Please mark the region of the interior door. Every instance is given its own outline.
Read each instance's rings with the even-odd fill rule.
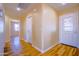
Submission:
[[[78,35],[76,26],[79,25],[77,23],[76,16],[75,18],[76,14],[74,13],[69,13],[71,14],[67,14],[60,17],[60,24],[59,22],[60,26],[59,27],[60,31],[59,29],[60,34],[59,32],[60,38],[60,43],[63,43],[68,45],[75,46],[77,47],[77,43]]]
[[[11,29],[10,28],[11,32],[11,35],[10,33],[11,37],[11,41],[10,39],[11,43],[10,41],[11,44],[11,47],[14,52],[16,53],[16,51],[19,52],[21,47],[20,42],[20,21],[18,20],[13,20],[15,21],[11,21],[11,27],[10,25]]]
[[[30,43],[32,43],[32,16],[28,16],[26,19],[26,41]]]

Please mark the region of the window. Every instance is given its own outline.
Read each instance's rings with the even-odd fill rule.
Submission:
[[[20,31],[20,27],[19,24],[14,24],[14,30],[16,31]]]
[[[1,9],[0,11],[0,17],[4,16],[3,15],[3,11]]]
[[[69,18],[65,18],[64,21],[64,31],[73,31],[73,26],[72,19],[73,21],[72,17],[67,17]]]
[[[4,24],[3,21],[0,21],[0,33],[2,33],[4,28]]]

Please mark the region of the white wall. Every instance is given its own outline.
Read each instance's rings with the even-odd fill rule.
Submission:
[[[43,5],[43,9],[42,13],[43,11],[42,18],[42,34],[41,32],[42,40],[42,50],[45,51],[51,47],[56,46],[54,45],[58,44],[58,40],[59,42],[58,37],[58,24],[57,26],[58,22],[58,17],[56,11],[52,8],[46,5]]]

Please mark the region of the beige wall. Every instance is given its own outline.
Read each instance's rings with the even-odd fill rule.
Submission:
[[[42,13],[41,4],[38,4],[30,10],[29,13],[26,14],[25,19],[24,21],[23,19],[24,24],[23,22],[24,30],[23,28],[24,32],[24,34],[23,32],[25,38],[26,33],[26,29],[25,31],[26,27],[26,20],[27,22],[26,17],[30,15],[32,16],[32,45],[37,48],[41,50],[42,49],[42,45],[41,34],[41,25],[42,21],[41,23],[42,17]],[[36,9],[38,11],[33,11],[33,9]],[[25,40],[25,39],[24,38],[24,40]]]
[[[51,47],[57,44],[58,44],[59,39],[58,36],[58,17],[57,13],[54,9],[47,5],[43,4],[42,9],[43,7],[42,12],[43,12],[42,15],[42,35],[41,33],[42,37],[42,41],[44,41],[42,43],[43,47],[43,51],[46,50]]]
[[[33,39],[32,42],[33,40],[33,45],[40,49],[42,49],[42,45],[41,34],[41,29],[42,19],[42,15],[41,8],[36,11],[38,12],[33,13],[32,28],[33,30],[32,34],[33,32]]]
[[[79,10],[79,5],[77,6],[68,8],[64,10],[61,11],[63,12],[59,12],[59,16],[70,13],[74,12]]]
[[[10,27],[9,29],[10,23],[10,18],[9,17],[5,15],[5,22],[6,26],[5,24],[6,30],[5,29],[6,34],[5,32],[6,36],[6,42],[10,41],[10,37],[9,39],[10,35],[10,29],[9,31]]]

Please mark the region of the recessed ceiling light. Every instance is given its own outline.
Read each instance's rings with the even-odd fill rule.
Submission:
[[[22,9],[18,7],[17,6],[16,10],[19,11]]]

